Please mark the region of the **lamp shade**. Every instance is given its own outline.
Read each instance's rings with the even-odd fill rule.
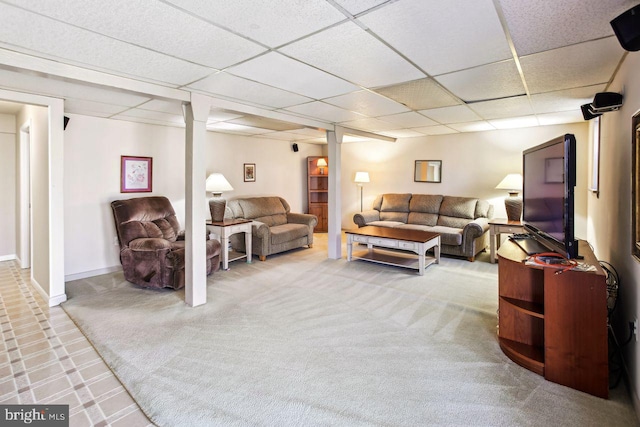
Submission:
[[[213,173],[208,176],[206,183],[206,191],[212,192],[216,194],[220,194],[226,191],[233,191],[233,188],[223,175],[224,174],[218,173]]]
[[[509,192],[518,192],[522,190],[523,186],[523,178],[521,174],[515,173],[513,174],[509,174],[494,188],[499,189],[507,190]]]
[[[328,166],[327,161],[323,158],[319,158],[317,161],[317,167],[326,167]]]
[[[369,176],[368,172],[356,172],[355,178],[354,181],[356,183],[366,183],[370,182]]]

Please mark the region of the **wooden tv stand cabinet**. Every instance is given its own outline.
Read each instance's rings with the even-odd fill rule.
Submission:
[[[554,382],[603,398],[608,398],[608,338],[606,292],[606,276],[587,242],[579,241],[579,254],[584,257],[584,262],[596,266],[597,272],[566,271],[560,274],[555,274],[558,269],[525,265],[523,261],[528,255],[509,239],[498,250],[499,268],[499,325],[498,336],[501,349],[514,362]]]

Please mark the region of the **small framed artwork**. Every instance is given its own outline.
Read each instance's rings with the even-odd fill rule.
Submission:
[[[256,180],[256,167],[255,163],[245,163],[244,166],[244,182],[255,182]]]
[[[152,157],[121,156],[121,193],[148,192],[152,192]]]

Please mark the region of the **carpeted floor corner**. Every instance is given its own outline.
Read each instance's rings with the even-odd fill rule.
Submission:
[[[63,306],[152,421],[161,426],[221,426],[234,425],[303,426],[315,425],[376,426],[459,425],[524,426],[557,425],[568,426],[639,425],[623,385],[613,391],[611,399],[604,400],[547,381],[511,362],[500,350],[496,338],[497,266],[488,263],[488,254],[474,262],[444,257],[439,265],[431,265],[422,277],[409,270],[365,263],[326,259],[326,236],[317,235],[315,248],[293,251],[249,264],[234,261],[229,271],[218,271],[208,279],[208,303],[192,309],[184,304],[184,292],[145,290],[126,282],[120,272],[67,283],[68,300]]]

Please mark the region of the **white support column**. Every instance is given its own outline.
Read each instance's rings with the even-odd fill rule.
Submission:
[[[328,258],[333,259],[340,259],[342,246],[341,241],[341,180],[340,176],[341,166],[341,147],[343,134],[341,129],[337,127],[335,131],[327,131],[329,175],[328,210]]]
[[[185,260],[185,302],[189,305],[194,307],[206,303],[207,296],[206,259],[206,195],[205,187],[206,175],[204,158],[205,154],[206,124],[210,108],[210,98],[192,92],[190,104],[185,105],[186,138],[185,165]]]

